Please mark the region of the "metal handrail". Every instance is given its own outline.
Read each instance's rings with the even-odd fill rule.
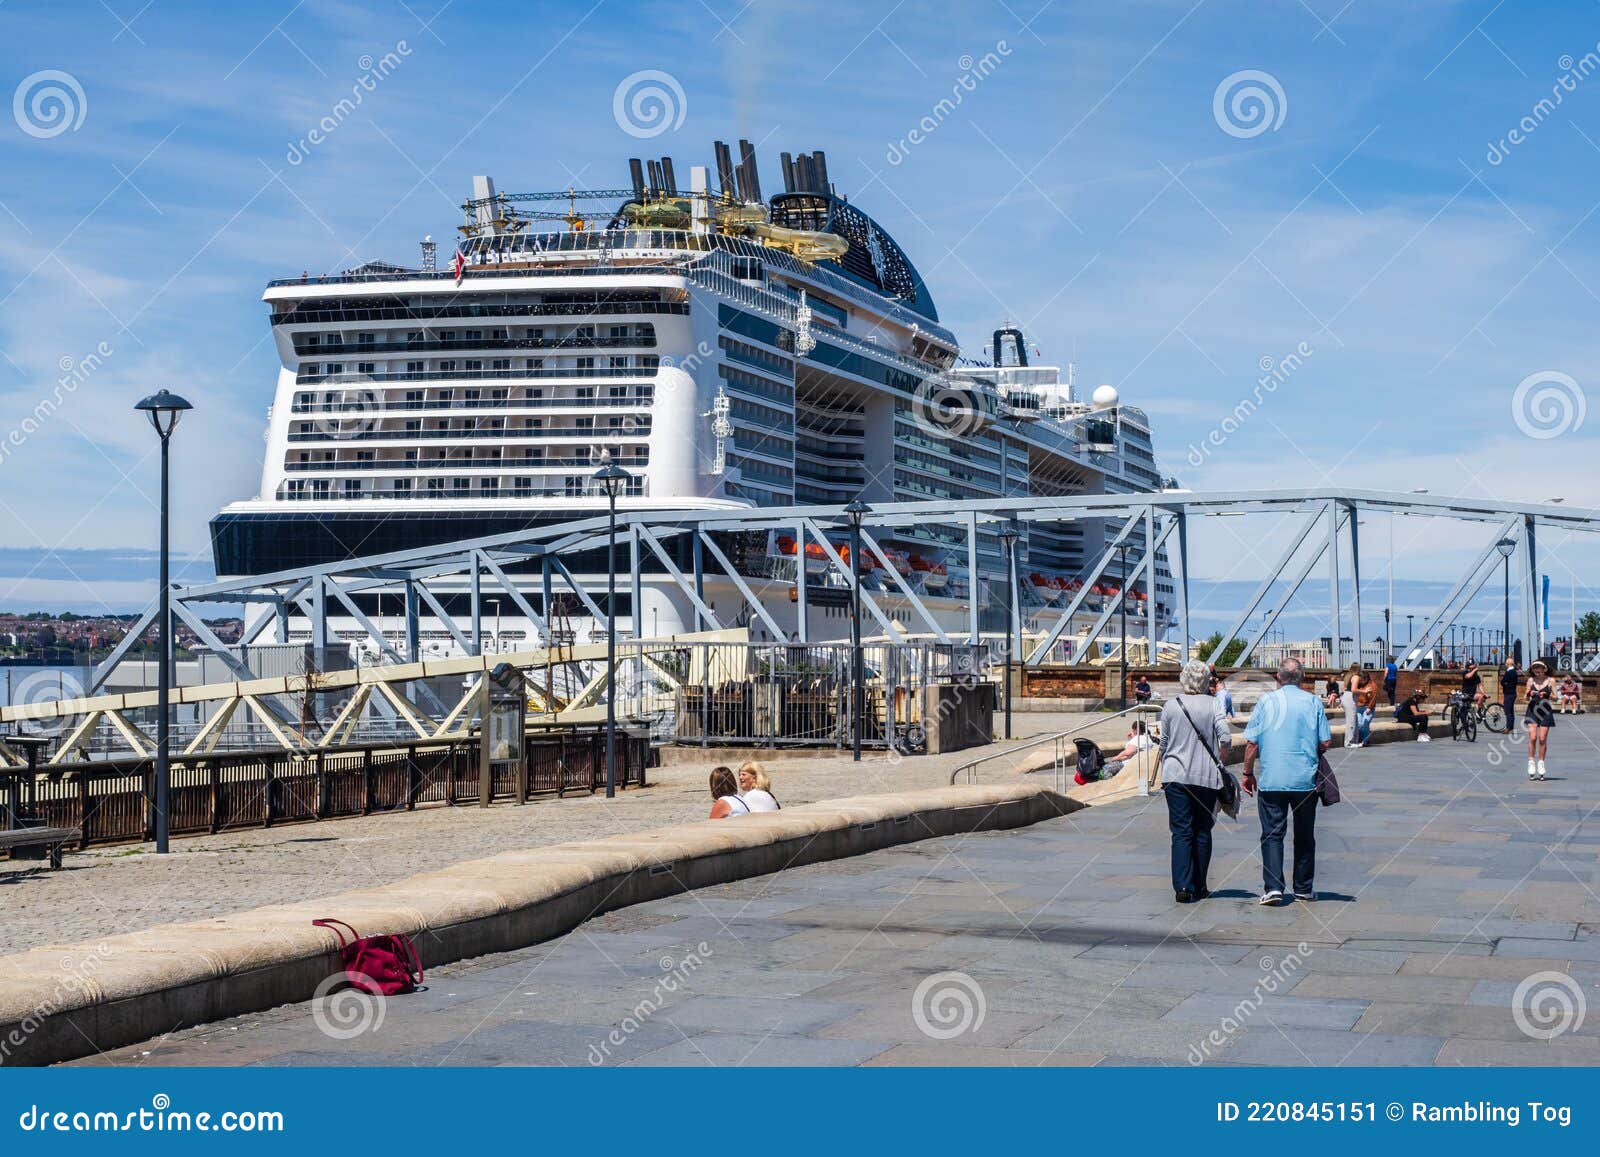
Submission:
[[[1150,703],[1137,703],[1126,708],[1085,722],[1059,733],[1052,733],[973,761],[954,770],[949,781],[953,787],[958,779],[965,772],[968,784],[976,782],[976,771],[982,765],[995,760],[1012,756],[1047,743],[1054,743],[1057,749],[1055,765],[1059,771],[1062,765],[1061,750],[1064,741],[1089,728],[1123,716],[1138,714],[1159,713],[1160,707]]]

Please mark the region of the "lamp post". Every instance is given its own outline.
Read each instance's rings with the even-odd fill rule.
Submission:
[[[184,399],[164,389],[136,403],[136,410],[145,413],[160,438],[161,450],[159,571],[157,625],[160,643],[159,647],[157,748],[155,762],[155,840],[157,854],[166,854],[169,849],[170,751],[170,681],[174,652],[172,644],[169,599],[169,442],[181,416],[193,407]]]
[[[861,760],[862,740],[862,712],[864,700],[864,679],[861,630],[860,558],[861,527],[865,516],[871,513],[871,508],[857,497],[843,509],[851,528],[850,556],[852,605],[851,622],[852,662],[852,705],[853,759],[857,762]]]
[[[1509,568],[1510,560],[1516,548],[1516,541],[1510,538],[1503,538],[1497,541],[1496,546],[1503,560],[1503,614],[1502,649],[1501,656],[1503,661],[1505,656],[1510,654],[1509,603]]]
[[[1011,684],[1012,650],[1016,636],[1017,584],[1015,561],[1015,546],[1021,531],[1019,522],[1013,517],[1001,523],[998,532],[1005,553],[1007,582],[1006,613],[1006,636],[1003,653],[1004,739],[1012,739],[1012,697]]]
[[[616,591],[615,576],[616,504],[618,495],[632,476],[627,470],[611,462],[610,451],[602,451],[602,467],[592,476],[608,498],[608,538],[607,565],[608,599],[606,608],[607,630],[607,698],[605,754],[606,758],[606,798],[614,798],[616,789],[615,718],[616,694],[616,632],[615,613]],[[636,606],[632,613],[639,614]]]
[[[1408,627],[1408,648],[1413,643],[1414,639],[1413,627],[1414,613],[1409,613],[1406,615]]]
[[[1118,545],[1119,563],[1119,607],[1121,642],[1119,650],[1119,684],[1118,711],[1125,710],[1127,706],[1128,642],[1127,627],[1127,593],[1128,583],[1126,561],[1126,543]]]

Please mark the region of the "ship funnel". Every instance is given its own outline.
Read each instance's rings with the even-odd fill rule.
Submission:
[[[660,163],[664,189],[667,195],[672,196],[678,194],[672,160],[670,157],[662,157]]]
[[[720,140],[714,142],[714,152],[721,196],[726,199],[733,199],[736,195],[734,169],[730,152],[726,144]]]
[[[791,154],[783,151],[780,155],[780,165],[786,194],[795,192],[794,167]]]
[[[821,150],[813,150],[812,157],[817,185],[816,191],[825,194],[831,194],[831,188],[827,171],[825,156]]]
[[[643,202],[645,195],[645,182],[642,163],[639,158],[629,158],[629,165],[634,199]]]
[[[473,191],[472,199],[475,203],[474,219],[479,231],[493,235],[497,231],[493,222],[498,207],[494,202],[496,195],[494,183],[491,177],[484,175],[473,176],[472,187]]]
[[[993,366],[998,367],[1003,365],[1003,351],[1005,339],[1009,337],[1013,341],[1017,367],[1028,367],[1028,359],[1022,331],[1017,327],[996,329],[993,333],[992,344]]]
[[[756,157],[753,146],[749,141],[741,139],[739,143],[741,158],[740,166],[743,176],[743,199],[749,202],[758,202],[762,200],[760,188]]]

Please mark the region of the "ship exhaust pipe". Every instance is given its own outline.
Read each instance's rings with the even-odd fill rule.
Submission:
[[[1016,359],[1016,366],[1025,367],[1029,365],[1022,331],[1018,328],[1011,327],[993,330],[992,345],[993,365],[998,368],[1003,364],[1002,352],[1004,347],[1003,343],[1007,337],[1012,338]]]
[[[628,163],[630,171],[634,200],[642,202],[645,196],[645,182],[642,163],[639,158],[630,158]]]

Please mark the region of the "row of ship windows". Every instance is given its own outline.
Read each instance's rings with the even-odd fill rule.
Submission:
[[[290,455],[284,466],[291,471],[350,470],[406,470],[429,469],[446,465],[493,467],[504,461],[511,461],[530,466],[566,465],[570,461],[588,461],[592,447],[580,446],[539,447],[529,446],[520,448],[491,447],[475,451],[472,447],[438,451],[424,457],[418,450],[405,450],[402,456],[378,457],[374,451],[357,451],[352,455],[340,455],[337,451],[302,452]],[[622,465],[647,465],[649,458],[647,446],[617,444],[614,450],[615,460]]]
[[[653,345],[657,336],[653,323],[622,323],[604,326],[586,325],[548,329],[543,327],[479,329],[475,328],[453,329],[428,328],[406,331],[404,341],[398,339],[398,329],[379,332],[357,332],[349,342],[341,332],[297,334],[294,341],[296,353],[301,356],[360,354],[367,352],[397,352],[412,349],[445,349],[464,346],[469,347],[559,348],[566,345],[607,344]]]
[[[557,377],[562,376],[603,376],[607,373],[620,374],[654,373],[660,362],[659,355],[612,355],[607,357],[581,356],[554,358],[437,359],[373,362],[304,362],[297,371],[297,382],[308,382],[340,377],[350,373],[380,381],[441,379],[450,377],[507,376]],[[523,365],[513,364],[520,359]]]
[[[578,474],[552,479],[514,476],[508,479],[494,478],[469,478],[432,478],[415,480],[395,479],[386,486],[360,479],[342,479],[336,488],[334,480],[312,479],[290,479],[279,489],[279,497],[286,500],[343,498],[348,499],[465,498],[538,497],[555,495],[576,498],[594,495],[595,485],[590,474]],[[626,496],[641,497],[647,493],[646,480],[637,476],[626,480],[625,491]]]
[[[544,387],[528,387],[515,391],[505,388],[468,388],[408,389],[403,392],[403,397],[386,401],[375,399],[366,391],[347,388],[320,392],[304,391],[296,394],[293,405],[295,412],[325,408],[369,410],[399,408],[451,407],[460,404],[469,407],[486,403],[503,403],[510,405],[520,401],[546,400],[547,392]],[[584,386],[550,389],[548,399],[551,403],[595,401],[602,398],[617,402],[635,400],[645,405],[654,399],[654,383],[638,383],[632,385]]]
[[[649,434],[652,423],[650,415],[607,416],[599,423],[593,416],[576,416],[570,419],[525,418],[521,419],[486,418],[456,422],[441,418],[430,426],[419,420],[407,420],[402,427],[369,428],[367,424],[347,423],[340,428],[331,428],[323,423],[299,422],[289,436],[290,442],[333,441],[369,441],[423,439],[451,439],[583,436],[599,430],[615,433]]]

